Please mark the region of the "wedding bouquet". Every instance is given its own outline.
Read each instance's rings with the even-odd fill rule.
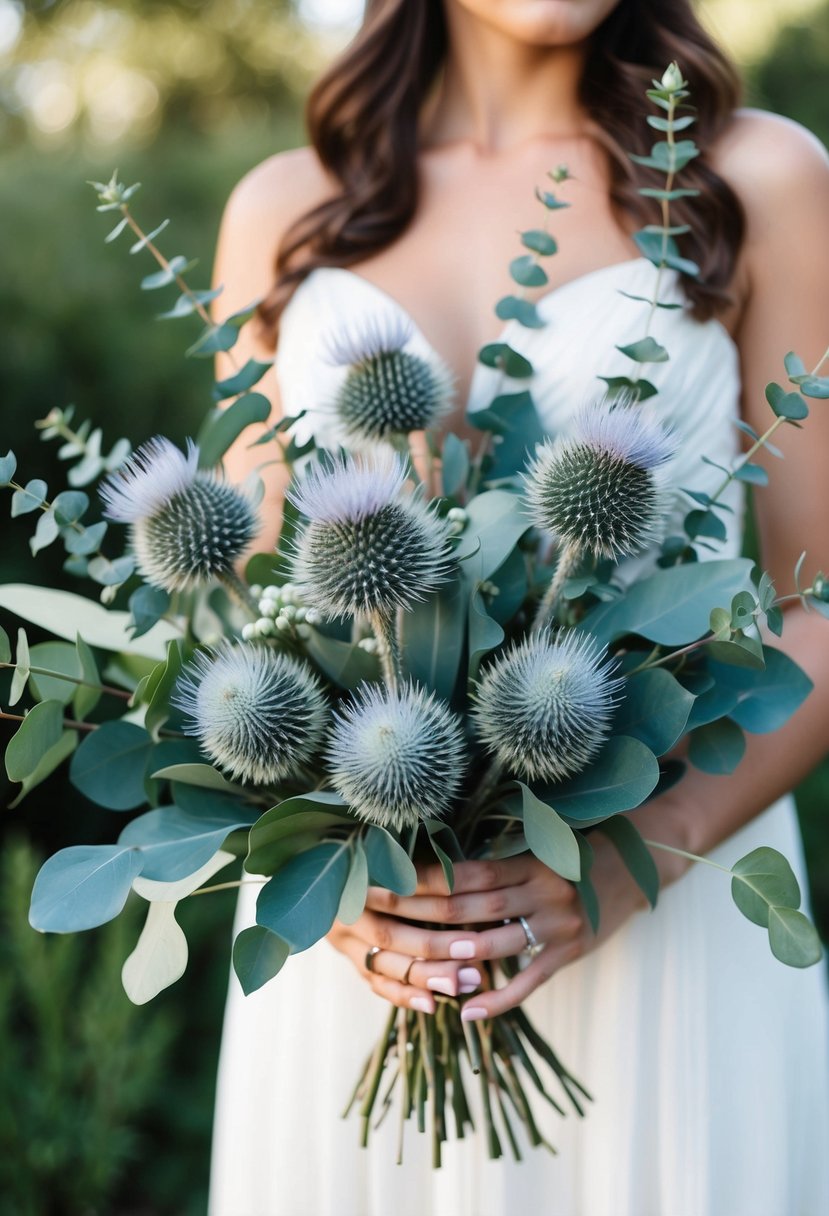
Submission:
[[[270,402],[254,389],[271,365],[252,359],[215,387],[216,407],[184,453],[163,437],[102,455],[101,434],[56,408],[40,425],[45,439],[61,438],[70,487],[51,497],[43,480],[18,481],[14,455],[0,459],[0,483],[12,489],[11,515],[38,514],[31,552],[61,539],[68,571],[101,588],[100,600],[33,585],[0,588],[0,605],[58,638],[30,647],[21,627],[14,652],[0,631],[0,662],[13,671],[9,706],[31,698],[8,745],[6,769],[25,795],[67,759],[71,783],[95,803],[130,816],[114,845],[73,845],[47,860],[32,890],[31,924],[44,932],[78,932],[117,917],[131,891],[148,902],[147,923],[121,975],[129,997],[144,1003],[182,975],[188,947],[174,916],[179,900],[244,881],[260,884],[255,925],[240,932],[232,949],[236,975],[248,994],[274,978],[289,958],[362,912],[370,883],[404,896],[415,891],[417,861],[437,858],[451,891],[455,862],[530,852],[577,888],[594,928],[601,912],[590,879],[592,831],[607,834],[652,906],[659,886],[650,849],[626,814],[680,780],[687,762],[709,772],[732,772],[745,750],[744,732],[774,732],[811,689],[806,675],[760,631],[780,635],[784,621],[772,580],[748,559],[718,556],[733,482],[762,486],[767,474],[752,459],[781,426],[806,418],[809,398],[829,398],[829,381],[790,353],[784,362],[791,387],[767,386],[773,419],[764,435],[739,422],[751,443],[713,492],[672,484],[676,437],[661,417],[659,393],[643,372],[669,355],[652,334],[665,267],[692,276],[698,268],[680,255],[670,202],[687,194],[674,180],[698,149],[675,134],[689,126],[686,82],[673,64],[647,94],[661,113],[648,119],[662,136],[644,162],[666,180],[644,192],[659,204],[661,221],[636,234],[637,247],[654,265],[654,296],[643,299],[643,337],[621,349],[631,374],[604,378],[606,391],[577,410],[566,433],[544,435],[531,398],[531,361],[503,341],[483,347],[479,358],[511,384],[468,419],[482,434],[477,450],[439,427],[452,409],[452,378],[445,367],[408,349],[410,329],[387,313],[326,336],[330,360],[343,368],[337,399],[319,403],[337,440],[327,451],[295,436],[296,417],[267,426]],[[519,1007],[484,1023],[461,1021],[462,998],[438,997],[434,1016],[393,1007],[352,1098],[362,1116],[363,1144],[397,1091],[401,1119],[430,1125],[437,1165],[451,1114],[459,1137],[473,1124],[468,1075],[477,1073],[489,1153],[520,1152],[514,1119],[533,1145],[544,1144],[527,1093],[528,1084],[564,1114],[559,1096],[580,1113],[587,1094]],[[820,947],[786,858],[762,847],[735,862],[729,875],[736,907],[763,930],[780,961],[801,968],[819,960]],[[132,216],[130,188],[113,179],[96,185],[100,210],[120,213],[110,241],[129,228],[160,265],[143,288],[179,287],[171,317],[200,316],[205,325],[189,355],[230,352],[252,309],[215,322],[206,309],[217,293],[189,288],[185,257],[165,258]],[[259,529],[260,482],[232,485],[220,471],[224,452],[254,426],[264,455],[274,449],[292,473],[276,554],[257,554],[238,570]],[[565,202],[548,190],[537,192],[545,222],[521,235],[524,252],[510,264],[517,291],[497,303],[498,316],[535,329],[544,323],[525,292],[548,282],[543,262],[557,251],[547,221]],[[829,583],[821,573],[805,586],[794,576],[803,604],[829,617]],[[99,479],[104,518],[91,520],[86,486]],[[215,875],[241,858],[243,877],[212,884]],[[411,436],[426,433],[426,462],[412,459]],[[126,550],[110,549],[117,524],[128,526]],[[561,1095],[550,1094],[545,1068],[558,1080]]]

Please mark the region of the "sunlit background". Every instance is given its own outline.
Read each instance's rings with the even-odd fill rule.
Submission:
[[[106,177],[117,165],[124,180],[144,182],[134,209],[148,228],[171,216],[163,247],[201,259],[192,283],[206,285],[222,205],[244,171],[275,151],[303,142],[300,103],[315,73],[354,30],[363,5],[354,0],[0,0],[0,452],[12,446],[27,474],[61,482],[54,446],[41,443],[32,424],[54,406],[69,405],[102,427],[108,448],[122,433],[135,442],[161,430],[177,441],[192,433],[210,401],[211,368],[180,357],[192,334],[186,322],[157,325],[158,300],[138,292],[138,279],[152,268],[102,240],[110,225],[96,213],[87,179]],[[3,816],[0,894],[0,1216],[203,1216],[205,1206],[213,1089],[229,954],[232,893],[211,897],[181,911],[192,954],[187,977],[148,1007],[133,1010],[120,990],[119,970],[139,931],[134,915],[81,938],[45,940],[28,929],[24,910],[40,856],[66,844],[113,839],[112,815],[83,803],[59,776]],[[705,0],[703,17],[745,68],[749,102],[793,116],[829,140],[829,3],[825,0]],[[799,800],[818,916],[825,938],[829,930],[829,775],[824,767],[801,789]],[[11,526],[0,550],[0,581],[28,577],[28,529]],[[58,557],[47,549],[40,577],[66,582]],[[3,806],[18,792],[0,781]]]

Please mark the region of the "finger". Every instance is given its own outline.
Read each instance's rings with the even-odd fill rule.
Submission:
[[[455,962],[440,962],[415,959],[407,955],[385,950],[381,950],[370,957],[371,965],[368,970],[412,987],[453,996],[468,994],[480,987],[483,978],[481,970]]]
[[[393,1004],[403,1008],[408,1008],[430,1014],[435,1012],[435,1000],[431,991],[419,988],[384,975],[375,970],[369,970],[366,965],[366,953],[358,937],[351,937],[343,943],[343,951],[350,959],[358,971],[369,984],[373,991]]]
[[[454,866],[453,894],[460,894],[468,892],[494,890],[500,887],[516,885],[528,881],[531,871],[531,855],[525,854],[502,860],[458,862]],[[415,895],[447,895],[449,891],[442,867],[438,864],[418,868],[418,882]]]
[[[468,924],[496,922],[526,913],[528,901],[526,885],[518,885],[491,890],[470,892],[466,894],[397,896],[387,891],[376,889],[376,894],[372,895],[370,908],[403,919],[441,924]]]
[[[501,988],[477,994],[464,1004],[461,1014],[462,1021],[475,1021],[496,1016],[519,1005],[559,969],[578,955],[577,943],[569,943],[564,946],[548,946],[523,970],[519,972]]]
[[[359,940],[365,943],[364,950],[374,946],[419,959],[445,961],[451,960],[464,961],[475,957],[473,953],[450,954],[450,945],[458,939],[458,930],[447,930],[443,931],[424,929],[394,917],[367,911],[352,925],[352,931]],[[465,937],[474,936],[466,933]]]

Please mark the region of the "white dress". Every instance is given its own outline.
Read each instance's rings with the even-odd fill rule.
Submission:
[[[395,1166],[396,1119],[389,1119],[365,1150],[358,1148],[358,1121],[339,1118],[356,1076],[388,1010],[327,941],[289,960],[280,976],[247,999],[231,974],[219,1074],[209,1216],[675,1216],[825,1216],[829,1211],[828,1021],[824,967],[789,970],[771,957],[765,932],[745,920],[731,904],[728,880],[709,867],[697,866],[661,896],[656,912],[639,912],[605,944],[557,975],[526,1002],[529,1015],[596,1098],[584,1121],[540,1111],[559,1156],[528,1148],[523,1163],[489,1162],[481,1138],[448,1143],[441,1171],[430,1169],[428,1139],[407,1126],[404,1165]],[[630,364],[614,347],[640,337],[646,308],[617,293],[650,296],[656,271],[645,259],[634,259],[585,275],[547,295],[538,306],[548,326],[532,331],[508,322],[503,337],[533,360],[533,394],[544,425],[556,432],[577,406],[596,392],[598,374],[623,374]],[[739,374],[736,347],[719,321],[695,322],[686,311],[659,310],[652,332],[670,351],[670,361],[647,370],[660,389],[659,403],[682,435],[676,484],[708,489],[719,474],[700,461],[703,454],[725,464],[736,453]],[[358,274],[333,268],[317,270],[299,287],[283,318],[277,370],[286,412],[309,411],[301,427],[324,437],[326,422],[319,409],[342,373],[325,361],[319,345],[330,326],[401,306]],[[785,797],[711,854],[725,866],[762,843],[783,851],[805,881],[792,798]],[[471,408],[486,406],[494,390],[494,372],[479,365],[471,386]],[[257,885],[241,893],[236,929],[253,922]],[[669,274],[661,295],[683,299],[676,279]],[[410,349],[433,353],[417,329]]]

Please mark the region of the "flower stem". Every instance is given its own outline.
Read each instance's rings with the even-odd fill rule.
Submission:
[[[125,690],[76,677],[63,673],[40,667],[30,666],[29,670],[31,674],[40,675],[74,684],[78,686],[90,687],[125,700],[130,700],[133,694]],[[0,669],[15,669],[17,664],[9,662],[0,662]]]
[[[539,632],[546,626],[551,623],[564,584],[579,562],[581,555],[581,547],[572,542],[567,544],[562,548],[554,576],[543,597],[539,604],[532,626],[531,632],[535,633]]]
[[[247,585],[232,568],[219,576],[225,586],[243,607],[247,609],[254,619],[258,619],[260,615],[257,602],[253,598]]]
[[[397,637],[394,619],[380,612],[370,614],[369,620],[378,645],[378,653],[385,682],[391,690],[396,691],[402,679],[402,664],[399,644]]]

